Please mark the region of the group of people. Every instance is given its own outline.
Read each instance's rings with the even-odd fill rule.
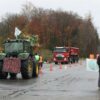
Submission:
[[[38,55],[36,52],[35,56],[36,62],[37,60],[39,64],[39,68],[42,68],[43,64],[43,59],[42,55]],[[100,90],[100,56],[99,54],[97,58],[97,62],[99,69],[99,73],[98,82],[98,86]]]

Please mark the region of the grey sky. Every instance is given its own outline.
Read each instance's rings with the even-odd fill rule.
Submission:
[[[61,9],[65,11],[70,11],[74,12],[83,17],[87,16],[90,12],[91,13],[93,20],[93,22],[99,33],[100,35],[100,12],[99,14],[100,8],[100,0],[1,0],[0,5],[0,17],[4,17],[6,13],[19,13],[21,11],[22,7],[22,5],[27,3],[28,1],[32,2],[34,6],[39,7],[46,8],[44,9],[49,8],[47,9],[51,8],[55,10],[60,8]]]

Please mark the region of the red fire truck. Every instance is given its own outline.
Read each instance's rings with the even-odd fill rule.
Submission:
[[[79,61],[79,48],[75,47],[69,47],[69,51],[70,57],[69,58],[71,63],[74,63]]]
[[[62,64],[65,63],[71,63],[78,62],[79,58],[79,48],[73,47],[55,47],[53,53],[53,62],[54,60],[55,64],[62,63]]]

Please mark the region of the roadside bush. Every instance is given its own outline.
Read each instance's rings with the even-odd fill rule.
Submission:
[[[46,49],[42,49],[41,48],[40,53],[43,57],[44,61],[48,62],[52,62],[53,56],[53,54],[51,50]]]

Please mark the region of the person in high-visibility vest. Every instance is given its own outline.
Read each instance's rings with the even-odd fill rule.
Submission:
[[[42,69],[43,63],[43,58],[40,54],[39,59],[39,67],[41,67]]]
[[[36,52],[35,57],[35,61],[38,62],[40,58],[38,54]]]

